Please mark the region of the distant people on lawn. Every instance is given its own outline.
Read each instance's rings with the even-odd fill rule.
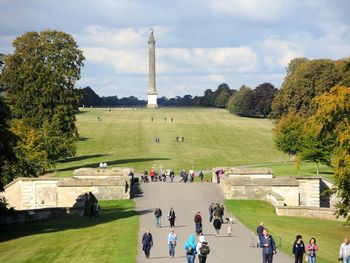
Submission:
[[[168,240],[169,252],[169,256],[173,258],[174,258],[175,254],[175,248],[177,244],[178,241],[177,236],[174,230],[175,229],[171,229],[167,239]]]
[[[160,143],[160,137],[156,137],[155,140],[156,143]]]
[[[195,215],[194,219],[195,225],[195,231],[197,235],[203,234],[202,233],[202,220],[201,213],[198,211]]]
[[[184,245],[184,248],[186,252],[187,263],[194,263],[195,261],[196,251],[197,243],[196,245],[196,240],[194,235],[190,235],[188,238],[188,239]]]
[[[160,207],[157,207],[155,210],[154,214],[156,219],[156,226],[159,228],[161,228],[161,223],[162,211]]]
[[[318,251],[318,247],[316,243],[316,239],[313,237],[312,237],[309,242],[309,243],[306,247],[306,253],[308,258],[308,262],[313,263],[317,262],[316,261],[316,251]]]
[[[103,169],[107,169],[107,163],[102,163],[102,161],[99,165],[99,168]]]
[[[175,227],[175,222],[176,216],[175,212],[173,208],[170,208],[170,210],[168,214],[168,219],[170,223],[170,227],[173,228],[171,227]]]
[[[343,242],[340,247],[339,254],[339,258],[341,261],[342,259],[344,263],[350,263],[350,248],[349,239],[345,238]]]
[[[150,255],[150,251],[153,245],[153,239],[152,234],[151,234],[149,229],[148,228],[144,234],[143,233],[142,242],[142,248],[144,252],[147,259],[149,259]]]
[[[302,239],[302,235],[297,235],[296,238],[295,243],[294,241],[292,252],[295,258],[295,263],[303,263],[305,251],[305,247],[304,243]]]
[[[272,263],[273,261],[273,255],[276,254],[276,249],[275,242],[272,236],[269,234],[267,229],[265,228],[263,231],[263,237],[262,237],[260,242],[260,246],[262,249],[262,262],[265,263]]]

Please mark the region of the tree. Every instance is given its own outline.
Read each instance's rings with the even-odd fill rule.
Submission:
[[[50,133],[43,129],[54,129],[48,127],[52,122],[58,134],[70,140],[63,140],[61,145],[62,153],[51,156],[51,151],[47,150],[49,160],[55,161],[58,158],[64,158],[75,155],[75,146],[78,136],[77,130],[75,126],[75,114],[78,109],[79,95],[74,86],[76,82],[80,77],[80,70],[83,65],[84,58],[72,36],[63,32],[46,30],[41,32],[27,32],[14,40],[13,45],[15,49],[13,54],[9,55],[5,58],[5,66],[2,73],[2,78],[6,91],[7,100],[14,118],[25,120],[25,125],[40,130],[44,134]]]
[[[214,106],[220,108],[225,108],[231,95],[231,93],[230,92],[226,90],[222,90],[217,97],[214,103]]]
[[[325,138],[321,137],[310,127],[308,122],[306,121],[303,128],[303,132],[300,137],[300,153],[299,155],[302,160],[316,163],[316,174],[319,175],[320,168],[319,167],[319,163],[324,164],[330,166],[331,164],[331,158],[334,146],[334,139],[330,137]]]
[[[231,113],[243,116],[251,116],[250,107],[248,99],[249,96],[251,96],[252,90],[248,87],[244,85],[238,91],[231,96],[227,104],[227,108]]]
[[[310,106],[312,99],[316,96],[328,91],[333,87],[339,83],[342,83],[344,77],[349,74],[350,68],[347,68],[345,62],[340,63],[340,62],[324,59],[309,60],[304,58],[297,58],[290,62],[287,69],[287,74],[281,87],[272,104],[272,112],[271,116],[275,118],[279,118],[291,111],[296,111],[302,114],[309,114]]]
[[[88,86],[84,88],[79,90],[80,96],[81,97],[80,100],[79,105],[80,107],[84,106],[87,107],[94,106],[92,107],[97,107],[101,106],[101,98],[95,93],[93,89]]]
[[[250,100],[251,111],[255,113],[256,116],[263,116],[264,118],[269,115],[271,111],[271,107],[274,97],[278,90],[270,83],[264,83],[259,85],[253,90],[253,91],[251,95],[251,102]]]
[[[9,123],[11,118],[10,110],[6,104],[4,99],[0,91],[0,117],[1,115],[0,122],[0,159],[0,191],[2,191],[4,185],[13,179],[12,175],[9,171],[13,165],[16,159],[15,158],[14,148],[17,142],[18,138],[11,132]]]
[[[315,113],[310,119],[309,122],[315,129],[318,135],[319,136],[324,138],[331,137],[335,137],[334,149],[332,157],[332,164],[334,168],[334,177],[336,181],[338,195],[341,199],[341,202],[337,204],[337,215],[346,217],[348,222],[350,222],[350,118],[350,88],[345,86],[336,86],[329,91],[314,98],[312,106]]]
[[[295,155],[300,152],[301,146],[301,141],[305,119],[301,116],[295,112],[290,112],[288,115],[284,116],[279,120],[274,129],[275,141],[276,147],[285,153],[291,155]]]

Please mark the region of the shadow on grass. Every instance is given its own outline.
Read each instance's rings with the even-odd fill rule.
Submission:
[[[92,158],[96,158],[110,155],[108,154],[90,154],[92,155],[87,155],[77,156],[65,159],[65,160],[60,161],[60,163],[66,163],[71,162],[84,160]]]
[[[106,161],[106,162],[109,166],[113,165],[117,165],[122,164],[129,163],[144,162],[151,161],[166,160],[170,160],[170,158],[136,158],[130,159],[132,158],[128,159],[122,159],[110,161]],[[100,163],[101,162],[97,162],[97,163],[84,164],[80,165],[63,168],[59,169],[55,169],[54,171],[68,171],[77,169],[82,168],[98,168]]]
[[[107,207],[105,208],[102,206],[99,217],[84,217],[76,216],[54,219],[39,221],[31,223],[25,223],[5,225],[0,225],[0,242],[6,241],[32,235],[51,233],[69,230],[75,230],[87,228],[95,226],[101,224],[107,223],[121,219],[133,217],[138,215],[138,212],[134,211],[133,208],[119,208]]]
[[[78,141],[86,141],[91,139],[92,138],[84,137],[79,137]]]

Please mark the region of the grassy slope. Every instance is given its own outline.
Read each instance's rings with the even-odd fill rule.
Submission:
[[[283,236],[281,250],[291,255],[291,250],[296,234],[302,234],[304,238],[304,242],[308,242],[311,237],[315,237],[319,246],[319,250],[317,262],[320,263],[331,263],[336,262],[340,245],[344,237],[350,233],[350,227],[345,225],[341,222],[324,220],[320,220],[307,218],[293,217],[276,216],[273,207],[268,203],[261,201],[237,200],[226,200],[225,204],[228,210],[234,214],[239,220],[255,232],[256,228],[260,222],[264,222],[265,226],[270,230],[277,244],[279,243],[279,236]]]
[[[82,113],[77,115],[79,132],[82,137],[78,144],[78,156],[56,166],[56,176],[70,176],[73,170],[82,166],[97,167],[100,162],[106,162],[111,166],[134,167],[138,172],[146,168],[163,166],[178,171],[185,168],[208,169],[218,166],[257,164],[268,166],[274,166],[276,162],[282,168],[277,175],[284,175],[294,169],[287,156],[275,149],[271,130],[272,125],[270,120],[237,117],[221,109],[199,108],[166,108],[155,110],[146,110],[114,109],[110,112],[100,109],[82,109]],[[179,143],[175,141],[175,136],[185,136],[185,143]],[[155,144],[153,140],[157,136],[161,137],[161,144]],[[301,166],[309,168],[314,170],[313,163]],[[97,116],[102,117],[102,122],[97,122]],[[174,123],[170,122],[170,117],[174,118]],[[167,123],[163,120],[167,116]],[[150,121],[154,116],[154,122]],[[307,171],[305,174],[310,175]]]
[[[38,222],[30,224],[22,224],[7,226],[0,226],[0,262],[110,262],[127,263],[132,262],[136,262],[138,222],[138,217],[133,209],[134,207],[134,202],[130,200],[121,200],[117,201],[100,201],[101,209],[100,218],[76,217],[57,219]]]

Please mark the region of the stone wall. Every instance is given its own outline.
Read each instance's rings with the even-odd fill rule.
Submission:
[[[77,208],[42,208],[40,209],[22,210],[13,212],[9,215],[0,215],[0,224],[6,224],[25,223],[56,218],[70,216],[82,216],[83,209]]]
[[[282,216],[297,216],[315,218],[329,220],[333,220],[344,221],[344,218],[336,218],[335,214],[335,209],[326,208],[306,207],[284,207],[276,206],[275,209],[277,215]]]
[[[130,182],[127,168],[111,169],[97,170],[99,169],[83,169],[75,170],[73,178],[55,179],[33,178],[18,178],[5,187],[5,192],[1,193],[6,199],[10,207],[13,207],[17,210],[48,208],[59,207],[73,207],[77,201],[77,198],[84,193],[91,192],[100,200],[123,199],[130,199]]]

